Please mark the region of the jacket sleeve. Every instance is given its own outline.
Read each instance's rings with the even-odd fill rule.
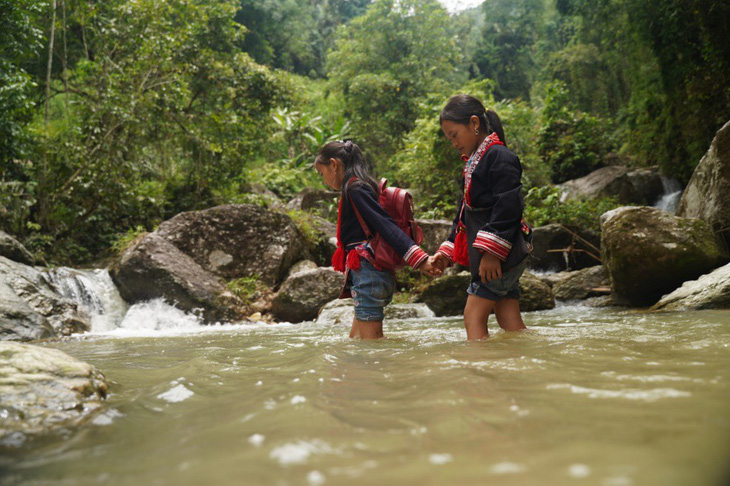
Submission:
[[[380,205],[375,196],[371,191],[363,187],[351,187],[348,192],[348,196],[373,234],[378,233],[412,268],[416,268],[428,258],[428,254],[424,251],[406,234],[400,228]]]
[[[521,228],[521,222],[524,205],[521,192],[522,185],[521,180],[522,169],[518,157],[508,150],[488,150],[486,158],[476,170],[483,169],[483,173],[478,175],[480,178],[486,176],[487,182],[491,188],[494,202],[489,222],[479,230],[473,246],[483,252],[488,252],[501,260],[505,261]]]

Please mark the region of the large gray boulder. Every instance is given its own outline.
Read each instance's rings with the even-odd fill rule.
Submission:
[[[272,313],[278,321],[299,322],[315,319],[321,307],[327,303],[337,298],[344,284],[344,275],[329,267],[321,267],[313,269],[301,271],[293,274],[283,283],[279,291],[272,301]]]
[[[616,197],[621,204],[630,204],[651,205],[655,203],[664,192],[661,176],[654,168],[646,168],[634,169],[623,166],[608,166],[599,169],[581,178],[565,182],[559,186],[566,198],[585,200],[611,196]]]
[[[326,304],[321,310],[317,318],[316,323],[322,325],[343,325],[348,326],[352,324],[354,316],[354,304],[352,299],[337,299]],[[390,303],[384,310],[384,321],[403,319],[417,319],[434,317],[433,311],[426,305],[422,303],[396,304]]]
[[[107,394],[108,385],[103,375],[92,366],[69,356],[59,350],[18,343],[0,342],[0,437],[0,449],[20,447],[27,439],[75,427],[90,419],[99,410]]]
[[[90,330],[91,325],[90,317],[79,304],[61,296],[46,277],[44,272],[36,268],[0,257],[0,340],[26,341],[55,336],[64,336]]]
[[[471,281],[471,277],[469,272],[464,271],[456,275],[447,275],[437,278],[430,282],[421,294],[416,297],[417,301],[425,303],[433,311],[436,316],[454,316],[463,315],[463,313],[467,298],[467,290]]]
[[[686,282],[679,288],[669,294],[664,296],[653,306],[651,310],[662,310],[666,311],[677,310],[720,309],[730,309],[730,264],[726,264],[708,274],[702,275],[699,279]]]
[[[610,293],[610,280],[607,271],[601,264],[597,266],[588,268],[569,273],[555,283],[552,288],[556,300],[582,300],[592,297],[596,297]]]
[[[521,296],[520,297],[520,311],[525,312],[554,309],[555,305],[555,299],[552,290],[549,285],[530,272],[525,271],[520,279],[519,284]]]
[[[533,250],[527,260],[528,268],[535,270],[549,271],[576,270],[601,264],[601,262],[592,256],[600,257],[600,252],[595,249],[600,247],[600,235],[593,231],[556,224],[551,224],[533,228]],[[564,252],[554,250],[569,250]]]
[[[423,231],[424,239],[421,246],[427,253],[432,254],[438,250],[440,246],[448,237],[451,231],[452,222],[446,220],[420,219],[417,222]]]
[[[616,296],[634,306],[647,306],[656,303],[662,295],[672,291],[686,281],[695,279],[721,264],[724,259],[709,224],[697,219],[680,218],[654,208],[646,207],[621,207],[601,215],[602,233],[602,258],[609,275]]]
[[[122,257],[110,267],[109,272],[123,299],[130,303],[134,303],[158,298],[162,298],[183,310],[196,313],[209,322],[237,320],[243,317],[245,305],[230,292],[223,281],[202,267],[193,259],[157,233],[150,233],[141,237],[124,251]]]
[[[681,198],[676,215],[693,218],[698,218],[708,223],[724,243],[726,253],[730,247],[730,122],[727,122],[717,133],[708,151],[703,157],[696,168]]]
[[[304,248],[303,238],[289,216],[252,205],[242,204],[219,206],[204,210],[181,213],[160,225],[156,233],[193,260],[203,269],[225,280],[257,275],[262,281],[272,286],[281,282],[293,263],[301,259]]]
[[[28,265],[35,265],[35,260],[32,254],[19,242],[13,237],[2,231],[0,231],[0,255],[14,261]]]

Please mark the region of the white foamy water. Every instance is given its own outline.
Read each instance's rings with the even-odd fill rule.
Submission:
[[[683,192],[682,186],[677,180],[668,178],[661,176],[664,192],[654,205],[655,208],[674,214],[676,211]]]

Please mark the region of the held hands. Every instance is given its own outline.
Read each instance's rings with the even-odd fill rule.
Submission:
[[[433,256],[429,257],[429,261],[433,266],[441,271],[441,272],[451,264],[450,260],[442,252],[436,252]]]
[[[422,264],[418,266],[418,270],[425,275],[432,277],[438,277],[443,273],[441,269],[433,265],[431,261],[433,257],[429,257],[429,258],[425,260]]]
[[[502,276],[501,261],[495,256],[485,251],[481,259],[479,269],[479,274],[483,282],[485,283],[494,279],[501,278]]]

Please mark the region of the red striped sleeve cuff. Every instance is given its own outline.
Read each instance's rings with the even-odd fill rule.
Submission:
[[[505,261],[512,247],[511,243],[499,237],[492,233],[485,231],[479,231],[476,239],[473,245],[477,250],[489,252],[501,260]]]
[[[454,259],[454,242],[446,241],[442,243],[436,253],[441,253],[444,255],[453,263]]]
[[[417,268],[420,264],[428,258],[428,254],[424,251],[417,245],[413,245],[403,257],[407,264],[413,268]]]

